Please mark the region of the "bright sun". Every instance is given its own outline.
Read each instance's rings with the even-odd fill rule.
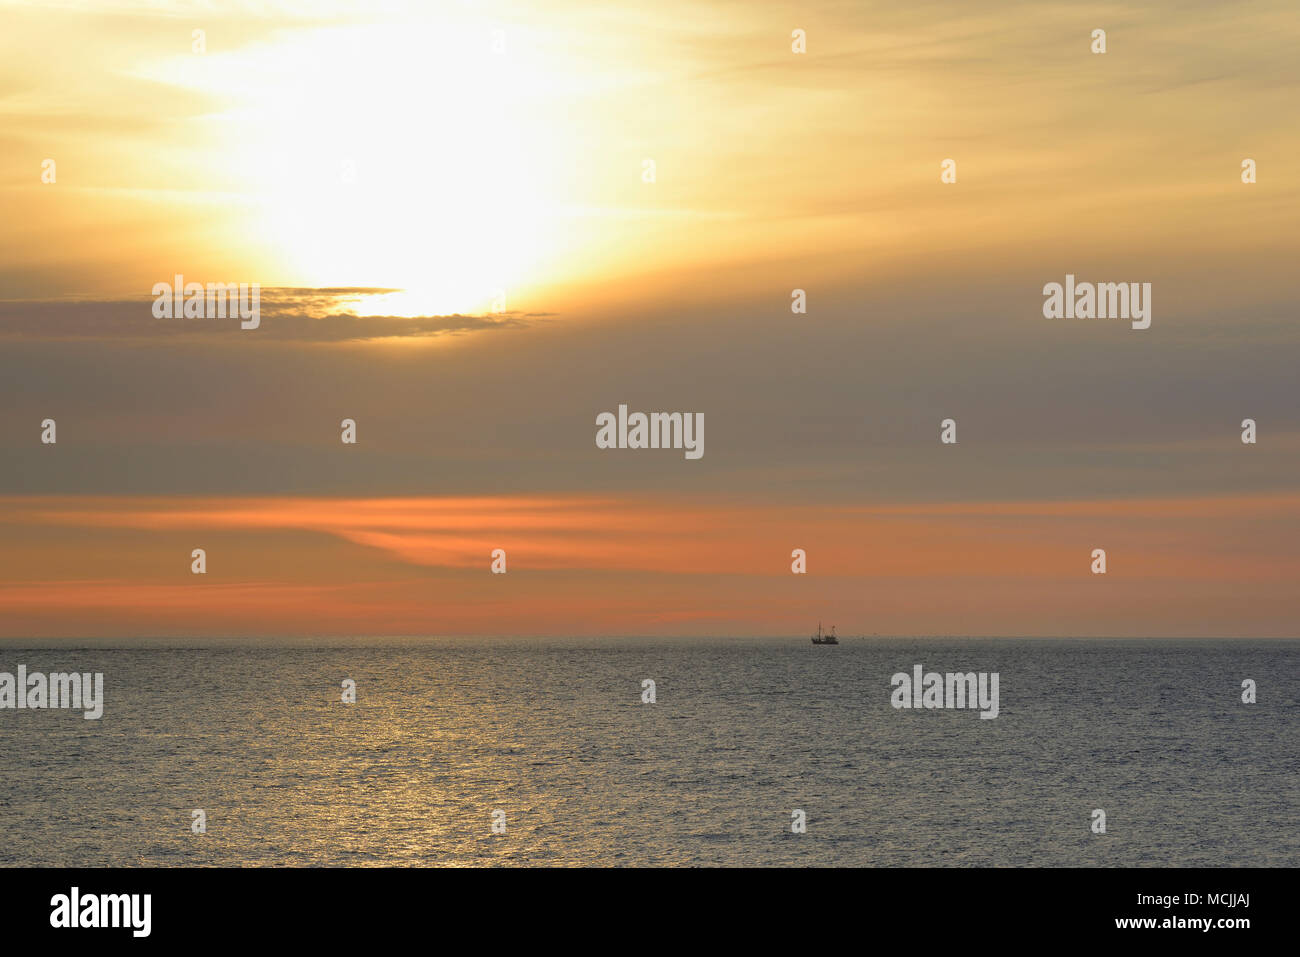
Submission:
[[[480,312],[509,299],[509,292],[532,279],[555,225],[549,225],[543,187],[546,164],[558,160],[538,104],[547,73],[522,50],[497,51],[504,38],[486,27],[448,24],[443,18],[436,27],[368,25],[294,31],[279,42],[168,62],[146,72],[207,91],[236,105],[211,119],[220,131],[220,169],[246,184],[264,232],[257,240],[276,249],[280,268],[296,283],[318,287],[379,286],[405,290],[398,315]]]

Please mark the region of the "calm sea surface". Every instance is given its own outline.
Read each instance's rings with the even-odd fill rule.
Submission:
[[[0,646],[0,671],[101,671],[105,677],[105,716],[89,722],[78,712],[0,710],[0,864],[6,865],[1227,865],[1300,865],[1300,642],[1272,641],[849,639],[837,647],[815,647],[803,640],[443,640],[287,645],[152,643],[125,648]],[[894,710],[889,678],[921,663],[927,671],[999,672],[1000,717],[981,721],[976,711]],[[207,834],[190,833],[194,808],[206,809]],[[341,704],[341,682],[357,681],[357,704]],[[1105,809],[1107,834],[1088,830],[1094,808]],[[790,833],[793,809],[806,811],[807,834]],[[1241,703],[1241,682],[1258,684],[1258,704]],[[657,703],[640,702],[645,678],[656,681]],[[492,834],[492,811],[505,811],[507,832]]]

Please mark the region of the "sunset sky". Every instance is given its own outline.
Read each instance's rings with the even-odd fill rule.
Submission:
[[[1293,2],[1106,4],[1049,3],[485,2],[8,3],[0,6],[0,637],[497,634],[807,635],[820,620],[847,634],[1295,636],[1300,608],[1300,349],[1294,281],[1300,246],[1300,20]],[[1042,287],[1065,278],[1152,283],[1153,321],[1145,331],[1121,321],[1044,319]],[[704,413],[706,453],[597,449],[595,416],[618,409]],[[178,274],[192,281],[261,283],[262,323],[154,318],[150,288]],[[207,550],[207,575],[190,574],[191,549]],[[957,420],[957,445],[939,443],[942,419]],[[488,572],[494,548],[507,550],[508,574]],[[1090,574],[1092,549],[1107,550],[1107,575]],[[340,443],[341,419],[357,421],[357,445]],[[807,290],[808,314],[791,314],[791,290]],[[1241,443],[1242,419],[1258,421],[1258,444]],[[808,574],[791,574],[793,548],[807,550]],[[57,445],[40,442],[45,418],[57,420]],[[1095,28],[1107,30],[1107,53],[1089,51]],[[1257,161],[1258,183],[1241,182],[1244,158]],[[792,30],[806,30],[807,53],[791,53]],[[958,182],[939,181],[949,157]]]

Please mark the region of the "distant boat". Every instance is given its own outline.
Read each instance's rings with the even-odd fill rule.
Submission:
[[[835,633],[835,626],[833,626],[828,634],[823,634],[821,623],[819,622],[817,635],[813,636],[811,640],[814,645],[836,645],[839,643]]]

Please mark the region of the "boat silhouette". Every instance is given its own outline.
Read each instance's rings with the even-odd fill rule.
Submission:
[[[839,643],[835,633],[835,626],[832,626],[829,633],[824,634],[822,628],[821,623],[819,622],[817,635],[811,637],[811,642],[815,645],[836,645]]]

